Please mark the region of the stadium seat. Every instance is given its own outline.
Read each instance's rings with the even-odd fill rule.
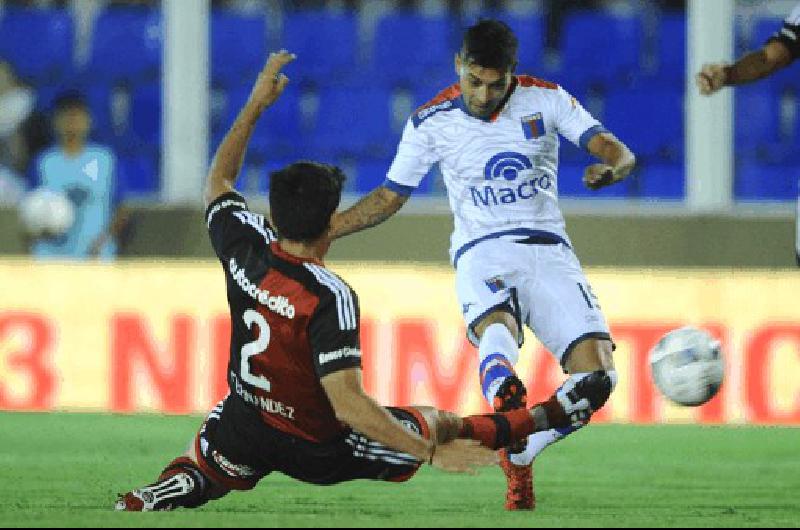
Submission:
[[[321,91],[317,119],[309,140],[313,151],[322,155],[340,156],[345,155],[390,156],[395,152],[397,143],[400,138],[392,131],[392,120],[391,97],[388,91],[373,88],[365,89],[349,89],[336,87]]]
[[[294,87],[289,87],[284,91],[279,102],[266,110],[255,129],[251,139],[249,151],[254,155],[269,158],[277,156],[299,156],[303,142],[300,125],[300,92]],[[216,126],[212,133],[212,151],[217,147],[249,97],[250,87],[242,86],[228,91],[224,107],[223,118]]]
[[[585,164],[566,163],[562,162],[559,167],[558,180],[559,197],[570,198],[577,198],[589,196],[592,192],[586,188],[582,183],[583,174],[586,167]]]
[[[768,85],[748,85],[735,89],[734,132],[736,155],[750,157],[771,149],[780,144],[781,122],[781,108],[780,95],[772,91]]]
[[[96,21],[92,45],[92,54],[87,74],[93,78],[112,83],[123,82],[136,82],[155,79],[159,76],[162,59],[162,26],[160,10],[121,8],[111,8],[104,11]]]
[[[132,195],[137,195],[157,193],[160,187],[160,171],[157,157],[145,154],[122,156],[118,159],[118,183],[122,197],[128,197]]]
[[[657,68],[656,81],[662,85],[673,86],[682,90],[684,89],[687,72],[687,17],[681,14],[668,14],[659,19],[659,23],[657,42]]]
[[[685,170],[683,164],[670,164],[656,163],[654,164],[646,164],[636,170],[635,174],[631,178],[638,197],[646,198],[672,200],[682,200],[685,196]]]
[[[659,88],[655,90],[618,90],[610,92],[606,99],[604,115],[601,120],[605,126],[630,147],[638,157],[677,161],[682,158],[684,150],[684,111],[682,91]]]
[[[408,13],[390,15],[380,20],[376,29],[372,59],[371,77],[376,81],[388,86],[400,84],[417,87],[420,83],[442,82],[447,84],[455,82],[453,60],[458,47],[453,19],[446,17],[429,17]]]
[[[263,65],[267,55],[267,33],[266,22],[263,16],[242,15],[223,11],[214,11],[211,18],[210,50],[211,58],[211,76],[214,83],[226,86],[233,86],[254,81]]]
[[[157,148],[161,145],[162,133],[162,96],[160,84],[149,84],[133,88],[131,95],[130,132],[137,141],[148,147]]]
[[[288,76],[299,81],[328,84],[346,79],[358,67],[358,25],[355,16],[348,14],[339,14],[326,11],[289,13],[284,21],[282,47],[298,55],[298,61],[287,68]]]
[[[788,201],[795,200],[798,195],[798,180],[800,180],[800,170],[797,165],[764,165],[752,162],[744,162],[738,166],[735,181],[735,196],[737,200],[769,200]]]
[[[640,70],[640,58],[643,40],[643,27],[640,18],[628,16],[617,16],[600,12],[583,11],[568,16],[563,28],[560,45],[563,55],[562,77],[566,86],[577,87],[597,84],[609,87],[626,86]]]
[[[19,76],[33,84],[48,83],[62,78],[72,72],[73,57],[74,25],[70,14],[65,10],[57,9],[49,10],[17,9],[9,8],[2,13],[0,20],[0,58],[10,60]]]
[[[391,158],[378,160],[368,159],[364,159],[357,162],[355,175],[347,175],[355,180],[355,191],[360,194],[364,194],[368,193],[385,182],[387,174],[392,162]]]

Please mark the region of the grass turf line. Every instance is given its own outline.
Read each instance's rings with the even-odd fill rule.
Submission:
[[[202,420],[196,417],[120,416],[94,414],[35,414],[1,413],[0,427],[0,526],[89,526],[144,527],[211,526],[236,527],[258,526],[347,527],[351,526],[512,527],[639,526],[669,527],[768,526],[800,527],[800,457],[800,429],[786,428],[606,425],[589,427],[546,451],[536,464],[537,511],[533,513],[506,513],[502,508],[505,484],[500,469],[487,469],[475,477],[452,476],[426,468],[410,482],[402,485],[360,482],[325,488],[301,484],[279,475],[268,476],[253,492],[234,493],[199,510],[159,514],[118,514],[111,511],[117,493],[151,482],[167,462],[182,452]]]

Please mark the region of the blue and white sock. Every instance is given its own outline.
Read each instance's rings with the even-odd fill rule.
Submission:
[[[517,341],[503,324],[492,324],[485,330],[480,342],[479,351],[480,365],[479,372],[483,392],[488,402],[492,404],[499,388],[507,377],[516,375],[513,367],[517,363],[519,356]]]

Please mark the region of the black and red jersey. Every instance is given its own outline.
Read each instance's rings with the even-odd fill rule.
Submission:
[[[220,197],[209,206],[206,217],[212,245],[223,266],[227,284],[227,294],[232,324],[232,334],[228,375],[230,391],[258,411],[266,424],[288,434],[314,442],[324,443],[346,432],[347,428],[339,422],[320,382],[321,378],[337,371],[361,366],[358,298],[353,290],[319,261],[294,257],[282,251],[275,234],[264,216],[250,212],[244,199],[238,193],[229,193]]]

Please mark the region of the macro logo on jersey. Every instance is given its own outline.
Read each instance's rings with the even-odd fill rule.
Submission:
[[[550,177],[546,175],[537,176],[532,173],[534,166],[530,158],[522,154],[514,152],[503,152],[492,157],[487,163],[484,170],[485,179],[490,182],[505,181],[514,184],[510,186],[498,188],[491,185],[486,185],[482,187],[472,186],[470,190],[473,202],[476,207],[489,207],[512,204],[519,201],[532,200],[538,196],[540,190],[551,189],[552,181]],[[516,183],[522,178],[522,183]]]
[[[245,269],[239,266],[235,258],[231,258],[229,264],[229,270],[232,278],[243,291],[261,305],[265,306],[271,311],[279,315],[290,319],[294,319],[296,312],[295,308],[286,297],[280,296],[271,296],[269,291],[265,291],[261,289],[247,277]]]
[[[513,152],[503,152],[491,158],[486,165],[484,172],[486,180],[498,180],[502,178],[508,181],[516,181],[521,171],[529,170],[533,169],[533,164],[529,157],[522,154]]]

